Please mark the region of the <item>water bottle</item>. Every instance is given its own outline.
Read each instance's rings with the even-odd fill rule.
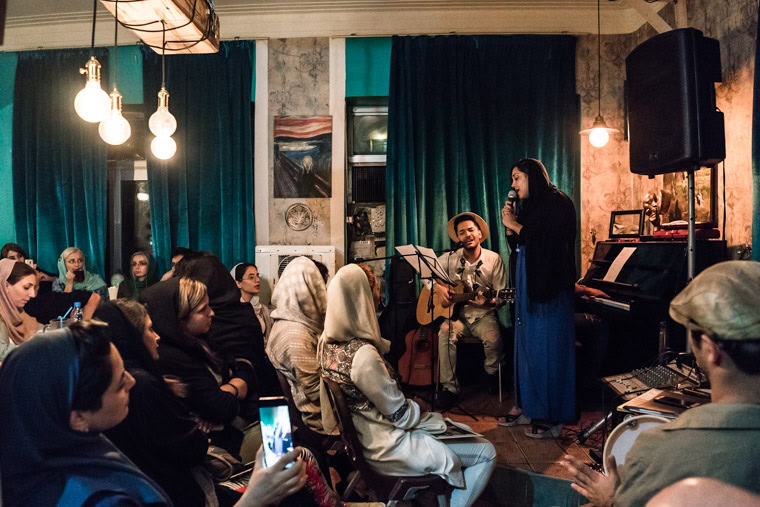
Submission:
[[[78,322],[83,320],[83,311],[81,307],[81,303],[79,302],[75,302],[74,307],[71,318],[72,322]]]

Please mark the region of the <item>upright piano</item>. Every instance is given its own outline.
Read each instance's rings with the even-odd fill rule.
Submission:
[[[604,291],[609,297],[583,298],[582,312],[598,314],[608,321],[610,328],[607,362],[607,373],[616,373],[643,366],[657,355],[661,331],[667,334],[670,347],[681,351],[685,350],[685,332],[668,317],[668,306],[672,298],[687,284],[687,241],[641,241],[637,242],[601,241],[596,244],[594,255],[588,270],[578,283]],[[718,240],[697,240],[696,245],[696,257],[695,270],[697,274],[711,265],[726,259],[726,242]],[[661,323],[665,323],[665,327],[661,330]]]

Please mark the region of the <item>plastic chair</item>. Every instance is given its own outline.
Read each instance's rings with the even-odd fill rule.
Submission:
[[[418,491],[429,488],[434,492],[438,500],[438,505],[442,507],[448,507],[449,503],[448,499],[449,487],[448,483],[440,477],[432,474],[420,476],[396,476],[384,475],[372,469],[365,459],[362,446],[359,440],[352,418],[350,410],[346,403],[339,385],[332,380],[324,379],[328,389],[328,393],[333,411],[336,417],[341,436],[347,453],[359,473],[354,476],[347,488],[344,497],[349,495],[359,477],[363,478],[366,485],[374,491],[377,497],[374,501],[382,501],[391,506],[402,500],[412,498]]]

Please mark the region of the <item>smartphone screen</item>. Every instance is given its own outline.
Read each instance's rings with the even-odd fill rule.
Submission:
[[[264,451],[264,466],[268,467],[275,463],[282,455],[286,454],[294,449],[290,421],[290,417],[286,399],[283,397],[268,397],[259,399],[260,426]],[[292,462],[286,466],[288,467],[292,466]]]
[[[34,265],[34,260],[32,259],[25,259],[25,263],[28,265],[33,267]]]

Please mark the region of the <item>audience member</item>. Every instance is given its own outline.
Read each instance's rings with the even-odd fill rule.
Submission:
[[[198,422],[178,396],[183,394],[182,385],[175,382],[168,384],[162,376],[157,363],[159,337],[152,328],[152,321],[143,305],[133,300],[120,299],[102,304],[95,313],[95,318],[109,324],[113,342],[123,359],[125,368],[136,381],[130,393],[130,410],[125,420],[104,434],[135,464],[162,487],[176,506],[204,506],[208,500],[219,500],[222,505],[232,505],[240,495],[226,488],[218,488],[219,499],[214,491],[213,481],[201,466],[208,450],[208,436],[200,428]]]
[[[170,500],[157,484],[143,474],[100,433],[122,422],[129,410],[129,391],[135,382],[125,368],[115,347],[111,345],[107,326],[101,323],[87,322],[44,334],[20,346],[9,355],[0,369],[0,452],[0,466],[3,483],[3,503],[8,507],[35,505],[171,505]]]
[[[28,256],[20,245],[13,243],[6,243],[0,251],[0,259],[4,259],[6,258],[19,261],[20,262],[25,263],[28,258]],[[31,263],[31,266],[37,271],[40,281],[47,282],[51,282],[55,280],[55,277],[39,269],[36,264]]]
[[[5,258],[0,261],[0,363],[10,351],[18,345],[28,340],[42,327],[34,318],[25,313],[24,307],[30,299],[34,298],[36,293],[35,288],[37,281],[37,275],[35,269],[21,262]]]
[[[186,256],[177,264],[175,271],[177,276],[186,277],[202,282],[207,286],[210,305],[216,315],[207,334],[209,340],[214,346],[219,355],[227,360],[247,361],[253,366],[256,376],[257,384],[248,385],[252,394],[251,399],[256,399],[260,396],[282,395],[275,371],[266,354],[261,328],[251,305],[240,301],[240,291],[219,258],[209,253],[202,253],[200,255]],[[257,405],[246,404],[243,408],[246,419],[258,418]]]
[[[157,265],[153,257],[150,253],[143,251],[139,251],[132,254],[130,262],[129,275],[124,281],[119,284],[117,293],[119,298],[128,298],[137,301],[142,290],[154,284],[158,281],[157,270]]]
[[[206,338],[214,313],[210,306],[206,288],[203,283],[187,278],[174,278],[156,284],[142,292],[141,299],[147,306],[155,331],[162,338],[159,350],[159,366],[164,374],[175,376],[188,387],[187,406],[214,429],[210,434],[212,442],[237,456],[243,435],[230,424],[238,414],[241,402],[248,394],[248,386],[253,382],[254,374],[249,363],[237,361],[226,361],[217,355]]]
[[[266,346],[272,327],[273,321],[270,315],[269,307],[263,304],[259,300],[260,284],[260,278],[258,269],[254,264],[246,263],[239,263],[231,270],[231,274],[235,280],[237,285],[240,290],[240,301],[251,304],[258,319],[263,335],[264,344]]]
[[[380,336],[370,285],[364,271],[357,265],[347,265],[339,270],[327,289],[328,302],[323,333],[318,344],[318,356],[323,377],[338,382],[352,412],[352,418],[369,465],[381,472],[391,475],[420,475],[432,473],[440,476],[455,487],[451,497],[451,505],[456,507],[472,505],[486,486],[495,465],[496,452],[493,445],[483,438],[477,437],[445,443],[432,437],[425,429],[444,430],[445,424],[439,413],[423,413],[414,401],[405,398],[394,370],[381,357],[389,350],[389,342]],[[326,386],[323,381],[320,389],[323,426],[327,432],[335,429],[335,419],[331,409]]]
[[[573,488],[585,496],[595,505],[642,506],[658,492],[684,478],[703,477],[717,480],[760,494],[760,386],[760,263],[751,261],[728,261],[710,267],[697,276],[670,304],[670,317],[687,328],[688,339],[698,364],[710,379],[712,402],[686,411],[674,421],[643,433],[633,443],[620,474],[612,457],[608,476],[593,471],[576,458],[565,455],[565,466],[574,478]]]
[[[160,281],[164,281],[169,279],[173,277],[175,273],[175,267],[178,262],[186,255],[195,253],[191,249],[183,247],[176,247],[172,249],[170,257],[171,259],[171,265],[170,270],[165,273],[161,278]]]
[[[97,293],[103,300],[108,300],[108,293],[106,283],[99,275],[86,270],[84,253],[77,247],[69,247],[62,252],[58,260],[58,265],[59,277],[53,283],[53,291],[70,293],[75,289],[88,291]]]
[[[272,302],[275,307],[272,313],[274,323],[266,351],[273,366],[287,378],[295,404],[300,412],[305,425],[313,431],[325,434],[321,421],[319,364],[317,358],[317,344],[323,329],[327,301],[325,283],[316,265],[307,257],[298,257],[290,262],[284,270],[272,294]]]

